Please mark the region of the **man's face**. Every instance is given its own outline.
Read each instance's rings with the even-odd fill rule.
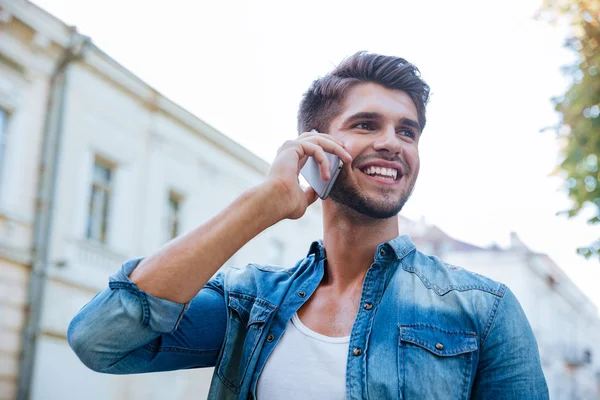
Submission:
[[[343,110],[331,123],[329,133],[344,143],[346,149],[353,157],[352,165],[345,165],[332,189],[331,196],[332,200],[350,208],[359,213],[372,218],[389,218],[398,214],[412,193],[418,175],[420,164],[418,146],[421,130],[418,123],[418,114],[414,103],[406,93],[371,83],[363,83],[355,86],[349,91],[345,100]]]

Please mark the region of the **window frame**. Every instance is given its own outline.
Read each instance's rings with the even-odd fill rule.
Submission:
[[[103,158],[96,155],[93,162],[91,178],[88,188],[89,192],[89,201],[87,209],[87,220],[85,232],[85,236],[86,240],[103,245],[107,245],[109,241],[110,218],[114,193],[114,184],[116,168],[115,164]],[[108,172],[105,179],[98,179],[96,172],[97,167],[103,168]],[[99,206],[95,204],[97,193],[102,193],[102,204]],[[95,218],[100,220],[93,225]],[[100,228],[96,228],[99,224]]]
[[[173,240],[181,234],[181,214],[185,197],[179,192],[173,189],[168,190],[167,203],[166,224],[165,235],[167,241]],[[176,205],[173,209],[172,205]]]
[[[7,143],[7,139],[9,132],[9,124],[11,117],[11,112],[5,108],[0,106],[0,181],[1,183],[4,172],[5,166],[5,159]]]

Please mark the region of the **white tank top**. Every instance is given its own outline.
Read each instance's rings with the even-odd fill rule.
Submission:
[[[333,400],[345,400],[346,368],[350,336],[344,337],[328,337],[313,331],[303,325],[298,316],[294,314],[285,331],[267,361],[259,378],[257,386],[257,400],[290,400],[303,399],[318,400],[322,399]]]

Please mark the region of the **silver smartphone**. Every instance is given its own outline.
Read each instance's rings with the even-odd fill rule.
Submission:
[[[323,200],[327,199],[334,184],[343,166],[343,161],[337,156],[333,154],[325,152],[325,154],[329,161],[330,165],[330,180],[325,180],[321,177],[320,166],[313,157],[309,157],[305,165],[301,170],[301,174],[315,191],[319,197]]]

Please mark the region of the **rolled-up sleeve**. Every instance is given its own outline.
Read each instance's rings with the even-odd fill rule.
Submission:
[[[524,312],[518,300],[510,290],[506,289],[504,296],[498,299],[490,318],[490,327],[487,334],[482,335],[480,357],[475,381],[471,399],[514,399],[547,400],[549,396],[546,381],[542,370],[537,342]]]
[[[123,264],[119,271],[110,277],[108,287],[98,294],[78,312],[69,325],[67,336],[70,346],[84,364],[95,371],[118,374],[152,372],[188,368],[214,366],[219,351],[223,341],[226,324],[226,311],[222,287],[222,274],[218,274],[205,286],[189,304],[181,304],[153,296],[141,290],[128,278],[142,259],[134,259]]]

